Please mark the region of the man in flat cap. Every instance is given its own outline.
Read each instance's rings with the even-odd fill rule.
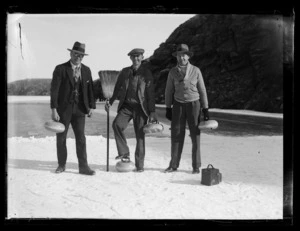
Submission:
[[[65,131],[62,133],[57,133],[57,144],[56,142],[57,150],[58,166],[55,172],[60,173],[64,172],[66,167],[67,155],[66,139],[69,126],[71,124],[75,135],[76,145],[76,152],[78,160],[80,174],[90,175],[94,175],[95,171],[91,170],[88,165],[86,149],[85,126],[85,115],[91,116],[93,111],[96,107],[93,92],[93,82],[90,68],[81,63],[83,58],[85,55],[85,44],[76,41],[72,49],[68,49],[70,52],[70,60],[65,63],[56,66],[52,78],[50,94],[51,99],[52,119],[60,122],[65,125]]]
[[[144,172],[145,144],[145,135],[142,128],[147,124],[147,121],[157,121],[155,110],[155,104],[153,80],[152,74],[150,70],[144,66],[142,64],[144,49],[139,48],[135,48],[128,53],[132,62],[131,66],[122,69],[118,77],[114,90],[113,95],[104,107],[107,112],[117,97],[119,99],[119,103],[117,113],[117,115],[112,124],[118,152],[116,159],[120,159],[124,161],[130,161],[130,151],[125,138],[124,131],[127,127],[131,119],[133,119],[134,130],[136,135],[135,164],[137,172]]]

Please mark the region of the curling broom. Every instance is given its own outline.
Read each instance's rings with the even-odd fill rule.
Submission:
[[[106,99],[106,104],[112,96],[113,94],[114,89],[118,76],[119,72],[117,71],[100,71],[98,72],[100,79],[100,81],[104,98]],[[107,115],[107,171],[109,171],[109,110],[108,108]]]

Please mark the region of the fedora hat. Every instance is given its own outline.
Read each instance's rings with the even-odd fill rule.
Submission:
[[[128,53],[128,56],[139,54],[144,54],[145,50],[144,52],[144,49],[140,48],[136,48],[132,50]]]
[[[194,56],[193,55],[193,52],[189,51],[189,49],[187,45],[185,44],[181,44],[177,46],[176,52],[173,52],[172,54],[175,58],[177,55],[178,54],[186,54],[190,57]]]
[[[66,48],[70,51],[73,51],[80,54],[84,55],[88,55],[89,54],[85,54],[85,44],[81,43],[76,41],[74,44],[72,49],[70,49]]]

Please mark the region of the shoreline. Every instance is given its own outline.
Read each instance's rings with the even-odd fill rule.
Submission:
[[[247,115],[251,116],[268,117],[283,119],[283,113],[276,113],[262,112],[250,110],[238,109],[227,109],[211,108],[209,109],[211,112],[218,113],[232,114],[239,115]],[[8,104],[27,103],[49,103],[50,105],[50,96],[7,96],[7,102]],[[163,109],[167,106],[160,104],[156,104],[156,108]],[[103,104],[106,102],[98,102],[100,101],[96,102],[97,105]],[[114,104],[118,103],[118,101],[117,100]]]

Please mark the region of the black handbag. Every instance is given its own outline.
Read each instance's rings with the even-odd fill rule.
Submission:
[[[209,164],[206,169],[202,169],[202,175],[201,184],[209,186],[219,184],[222,180],[222,174],[218,171],[220,170],[215,168],[210,164]],[[210,167],[211,165],[211,169]]]

